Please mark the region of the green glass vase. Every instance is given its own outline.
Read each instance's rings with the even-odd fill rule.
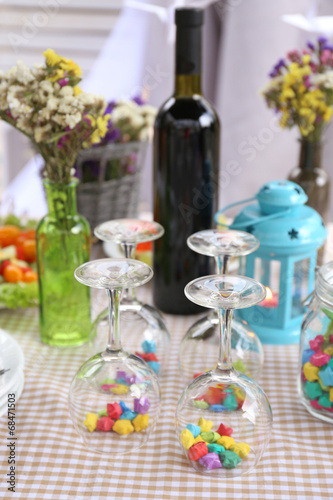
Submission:
[[[40,326],[41,338],[44,343],[56,346],[73,346],[82,344],[88,341],[91,324],[90,311],[90,299],[89,288],[77,282],[74,276],[74,270],[89,259],[90,247],[90,229],[87,220],[77,213],[76,202],[76,191],[77,181],[75,180],[67,184],[58,184],[44,180],[49,213],[39,222],[36,235],[37,241],[37,260],[39,279],[40,307]]]

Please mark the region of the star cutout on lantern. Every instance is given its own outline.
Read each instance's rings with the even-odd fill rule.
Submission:
[[[246,228],[246,232],[250,233],[252,234],[255,228],[253,225],[251,225]]]
[[[290,237],[290,239],[298,239],[298,231],[297,231],[294,229],[292,229],[292,230],[288,232],[288,234]]]
[[[261,190],[262,192],[270,190],[270,187],[268,186],[263,186]]]

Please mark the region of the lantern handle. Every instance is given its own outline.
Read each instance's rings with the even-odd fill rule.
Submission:
[[[232,226],[233,229],[241,229],[244,227],[244,223],[233,224],[229,225],[225,224],[221,224],[218,219],[221,214],[232,208],[241,204],[246,203],[257,200],[257,197],[253,197],[248,199],[243,200],[228,205],[221,209],[215,214],[214,219],[215,223],[219,225],[223,225],[225,227],[229,228]],[[268,215],[262,217],[255,220],[248,221],[250,225],[253,226],[265,221],[265,222],[269,220],[274,219],[283,215],[287,215],[291,212],[290,208]]]

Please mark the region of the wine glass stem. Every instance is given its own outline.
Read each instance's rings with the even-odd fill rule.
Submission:
[[[119,333],[119,305],[122,291],[113,289],[114,290],[107,290],[107,294],[109,299],[108,310],[109,308],[109,332],[108,351],[119,351],[121,348],[121,341]]]
[[[121,245],[125,258],[130,259],[132,258],[137,246],[135,243],[122,243]],[[124,302],[129,301],[134,301],[136,300],[136,296],[134,290],[135,289],[124,289],[123,292],[123,300]]]
[[[223,371],[232,369],[231,342],[231,325],[233,310],[231,309],[218,309],[219,321],[220,338],[219,351],[219,355],[218,368]]]
[[[216,257],[216,263],[218,271],[218,274],[221,275],[221,274],[226,275],[228,270],[228,266],[230,258],[230,256],[226,255],[222,255],[224,256],[220,256]]]

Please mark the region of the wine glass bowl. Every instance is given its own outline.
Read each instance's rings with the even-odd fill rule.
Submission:
[[[189,328],[180,344],[179,358],[180,370],[185,380],[190,381],[196,375],[216,367],[219,341],[219,324],[217,312],[213,309]],[[226,274],[230,258],[243,258],[257,249],[260,242],[251,234],[242,231],[230,230],[211,229],[195,233],[187,239],[188,246],[194,251],[215,258],[218,272]],[[260,340],[245,320],[240,319],[236,315],[232,323],[232,334],[231,338],[234,366],[240,371],[258,380],[262,369],[264,353]],[[210,299],[214,302],[214,294]],[[236,294],[232,297],[236,302]]]
[[[233,310],[252,306],[259,303],[265,298],[266,292],[265,287],[252,279],[238,276],[213,275],[199,278],[189,283],[185,288],[185,294],[189,300],[205,307],[218,309],[220,342],[218,348],[219,358],[215,369],[197,376],[184,390],[178,402],[176,413],[176,433],[184,453],[190,465],[198,472],[223,478],[234,477],[247,473],[255,467],[267,447],[270,436],[272,421],[272,413],[267,397],[255,380],[235,370],[232,363],[231,336],[231,323]]]
[[[267,397],[257,385],[253,386],[253,380],[242,374],[237,375],[234,371],[224,374],[217,371],[211,371],[196,377],[183,393],[177,405],[176,418],[176,430],[177,436],[188,462],[197,472],[207,475],[214,475],[225,478],[239,476],[251,471],[262,457],[268,443],[271,427],[271,410]],[[227,451],[235,453],[241,460],[232,454],[224,454],[223,449],[206,444],[208,453],[217,452],[218,457],[207,457],[215,459],[215,468],[209,468],[209,461],[193,460],[189,452],[190,448],[186,450],[182,442],[184,440],[182,432],[187,429],[189,424],[200,427],[200,439],[214,440],[211,444],[216,444],[223,447]],[[203,432],[216,432],[219,436],[206,436]],[[221,424],[231,431],[221,430]],[[223,433],[227,435],[231,439],[225,439]],[[239,457],[239,451],[243,456]],[[242,446],[238,446],[241,442]]]
[[[162,373],[168,350],[170,336],[161,313],[153,307],[138,300],[134,294],[133,287],[129,287],[124,290],[120,306],[121,313],[121,326],[123,342],[127,350],[135,353],[146,361],[160,377]],[[95,228],[95,235],[104,242],[112,242],[120,245],[126,258],[131,258],[137,244],[156,240],[164,234],[164,230],[161,225],[153,221],[146,221],[135,219],[118,219],[105,222]],[[102,344],[107,334],[108,326],[108,315],[107,310],[103,310],[96,318],[91,329],[91,341],[95,343],[95,349]]]
[[[159,416],[160,406],[160,394],[158,381],[155,373],[143,359],[122,349],[119,328],[120,302],[123,291],[129,287],[138,287],[149,281],[153,274],[150,267],[139,261],[127,259],[102,259],[85,263],[75,271],[76,279],[87,286],[105,289],[109,299],[109,339],[106,349],[92,357],[83,364],[74,377],[70,387],[69,400],[70,413],[74,426],[86,447],[98,453],[111,455],[113,460],[121,455],[133,452],[147,442]]]

